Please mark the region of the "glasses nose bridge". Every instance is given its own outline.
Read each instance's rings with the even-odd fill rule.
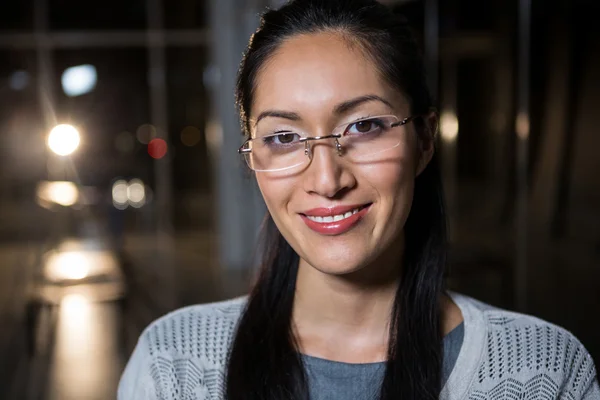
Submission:
[[[333,139],[334,146],[338,155],[341,156],[342,154],[342,146],[339,141],[342,135],[333,133],[328,135],[322,136],[311,137],[307,137],[304,139],[305,147],[304,151],[305,155],[309,157],[312,161],[313,153],[313,146],[311,142],[324,141]]]

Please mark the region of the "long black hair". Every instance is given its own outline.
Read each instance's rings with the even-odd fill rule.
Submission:
[[[380,393],[380,399],[438,399],[441,389],[442,341],[439,301],[443,289],[446,253],[446,221],[439,167],[435,156],[416,180],[411,210],[404,227],[405,249],[400,282],[391,314],[388,356],[385,375]],[[249,120],[259,70],[285,40],[300,34],[333,32],[360,46],[372,60],[385,81],[404,94],[408,100],[413,114],[427,114],[433,105],[426,83],[425,73],[418,47],[405,20],[374,0],[294,0],[277,10],[266,11],[259,28],[250,41],[239,70],[236,95],[243,129],[249,135]],[[226,391],[228,400],[261,400],[308,399],[307,380],[292,328],[291,321],[299,257],[281,234],[271,217],[267,214],[261,239],[263,260],[256,284],[250,294],[246,308],[239,322],[228,360]],[[419,137],[432,134],[425,120],[415,124]]]

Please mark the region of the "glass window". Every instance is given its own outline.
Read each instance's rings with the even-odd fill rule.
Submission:
[[[104,0],[100,2],[73,0],[49,0],[49,13],[50,29],[57,30],[119,30],[144,29],[146,25],[146,4],[145,0]]]
[[[193,0],[183,0],[179,1],[163,2],[164,16],[164,26],[168,29],[187,29],[202,28],[207,25],[209,8],[208,2],[201,2]]]
[[[21,0],[17,1],[0,1],[0,32],[15,31],[29,31],[33,29],[34,22],[33,13],[33,0]]]
[[[36,60],[34,51],[0,51],[0,168],[3,172],[4,178],[14,181],[35,181],[42,177],[45,166],[44,161],[45,141],[38,97],[36,70]]]
[[[108,182],[118,176],[134,176],[147,182],[152,178],[152,159],[148,156],[146,143],[140,142],[135,136],[140,127],[150,123],[147,77],[147,52],[145,48],[121,49],[60,50],[55,52],[54,63],[53,89],[56,94],[56,117],[58,122],[67,123],[79,127],[82,138],[80,147],[73,157],[81,182],[94,185]],[[79,68],[83,66],[94,68],[96,80],[94,87],[87,93],[76,96],[69,96],[64,89],[64,73],[70,68]]]

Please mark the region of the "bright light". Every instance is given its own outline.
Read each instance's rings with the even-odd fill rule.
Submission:
[[[53,128],[50,133],[48,139],[48,145],[51,150],[58,155],[65,156],[73,153],[78,147],[80,143],[80,136],[77,129],[71,125],[65,124],[61,124]]]
[[[71,206],[77,203],[79,198],[79,191],[77,187],[73,182],[59,181],[53,182],[40,182],[37,187],[37,198],[43,202],[59,204],[66,207]]]
[[[113,183],[112,192],[113,205],[117,208],[122,210],[128,208],[128,183],[124,180],[119,180]]]
[[[138,179],[133,179],[135,180],[130,181],[127,188],[127,196],[129,203],[132,207],[138,208],[142,207],[145,203],[146,196],[145,193],[145,187],[142,181]]]
[[[92,324],[94,315],[91,301],[85,295],[78,293],[69,293],[62,298],[60,305],[60,316],[59,320],[60,328],[58,332],[60,332],[59,341],[58,345],[64,349],[61,353],[61,359],[64,364],[64,359],[71,360],[80,360],[81,355],[95,346],[90,345],[90,341],[94,336],[94,330]],[[71,357],[64,357],[67,353]]]
[[[88,259],[84,253],[75,251],[70,252],[57,252],[50,255],[47,262],[48,273],[50,278],[54,280],[80,280],[85,278],[89,275],[90,267]]]
[[[82,314],[88,311],[89,301],[84,295],[80,294],[73,293],[65,296],[61,301],[61,306],[73,314],[77,314],[77,317],[81,317],[81,313]],[[79,321],[80,318],[73,318],[73,320]]]
[[[73,97],[85,94],[90,92],[95,88],[97,81],[97,75],[96,68],[92,65],[82,65],[68,68],[63,72],[61,81],[64,92],[68,96]]]
[[[449,142],[454,142],[458,136],[459,128],[459,124],[458,119],[455,113],[451,111],[444,111],[441,115],[440,120],[441,136],[444,141]]]
[[[112,188],[112,193],[113,205],[118,209],[123,210],[130,206],[137,208],[141,208],[147,201],[148,193],[146,193],[146,188],[143,182],[138,179],[134,179],[129,182],[122,180],[115,181]]]

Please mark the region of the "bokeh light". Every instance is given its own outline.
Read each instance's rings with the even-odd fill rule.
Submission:
[[[10,76],[9,83],[9,87],[13,90],[17,91],[21,91],[25,89],[28,85],[30,81],[30,77],[28,73],[24,70],[20,70],[15,72]]]
[[[443,111],[440,117],[441,139],[447,142],[454,142],[458,136],[459,128],[459,124],[457,116],[454,112],[450,111]]]
[[[530,127],[529,119],[526,113],[519,112],[516,119],[515,126],[516,131],[518,136],[521,140],[525,140],[529,137]]]
[[[127,189],[127,198],[131,206],[135,208],[141,208],[145,203],[146,197],[145,190],[145,186],[142,181],[138,179],[134,179],[129,182]]]
[[[52,129],[48,137],[48,146],[56,155],[64,156],[72,154],[78,147],[80,143],[80,136],[78,131],[74,126],[66,124],[61,124]]]
[[[112,189],[112,195],[113,205],[118,209],[123,210],[128,207],[128,183],[124,180],[118,180],[113,183]]]
[[[85,278],[89,275],[90,267],[87,257],[84,253],[77,251],[72,251],[70,252],[56,252],[51,254],[48,259],[47,264],[49,278],[56,281],[65,280],[80,280]]]
[[[148,153],[152,158],[157,159],[161,159],[166,155],[167,151],[167,144],[165,140],[160,138],[152,139],[148,145]]]
[[[61,307],[70,314],[75,314],[71,316],[72,326],[81,325],[81,317],[89,311],[90,302],[83,294],[75,293],[70,293],[65,296],[61,301]]]
[[[64,93],[68,96],[71,97],[79,96],[90,92],[95,88],[97,81],[97,75],[96,68],[92,65],[87,64],[85,65],[81,65],[68,68],[63,72],[61,80]]]
[[[201,136],[201,132],[197,127],[191,126],[187,126],[182,130],[181,135],[181,141],[185,146],[192,147],[196,145],[200,142]]]
[[[149,124],[143,124],[138,127],[138,128],[136,132],[136,136],[138,141],[143,144],[149,144],[152,139],[156,138],[157,134],[156,129],[153,125]]]
[[[79,191],[77,187],[73,182],[59,181],[55,181],[53,182],[40,182],[37,187],[36,194],[39,201],[43,203],[52,203],[67,207],[72,206],[78,202],[79,198]]]

